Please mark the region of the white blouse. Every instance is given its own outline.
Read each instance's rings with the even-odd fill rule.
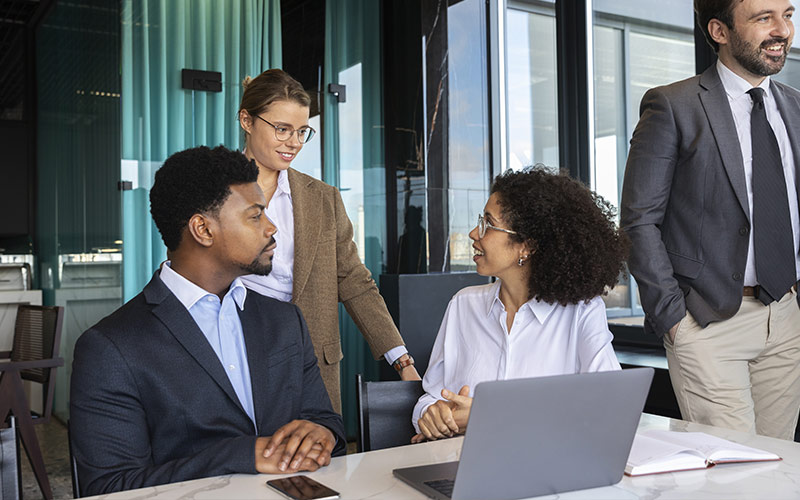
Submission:
[[[476,383],[484,381],[613,370],[619,370],[620,366],[611,344],[613,337],[608,328],[605,305],[600,297],[596,297],[587,304],[582,302],[565,306],[545,303],[532,298],[516,312],[510,333],[507,328],[507,313],[499,298],[500,280],[492,284],[468,287],[459,291],[450,301],[433,347],[429,364],[423,379],[423,387],[426,392],[418,401],[413,411],[412,422],[419,433],[418,421],[430,404],[442,399],[440,391],[444,388],[457,393],[463,385],[468,385],[472,397]]]
[[[294,235],[294,227],[293,208],[287,170],[281,170],[278,175],[277,187],[270,200],[265,212],[267,216],[278,229],[274,236],[277,246],[274,252],[272,262],[272,270],[267,276],[251,275],[242,276],[241,280],[246,287],[263,295],[287,302],[291,302],[293,294]]]

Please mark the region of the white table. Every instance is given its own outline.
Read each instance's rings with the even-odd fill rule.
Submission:
[[[650,499],[768,499],[772,500],[800,498],[800,443],[780,440],[644,414],[638,429],[665,429],[677,431],[701,431],[744,444],[777,453],[784,461],[776,462],[721,465],[705,470],[642,476],[633,478],[625,476],[617,485],[542,497],[544,499]],[[421,499],[425,496],[393,477],[392,472],[394,468],[458,460],[463,437],[439,441],[345,456],[333,459],[330,465],[308,475],[341,493],[341,499]],[[129,499],[197,499],[279,499],[285,498],[265,485],[266,480],[279,476],[257,475],[228,475],[146,488],[96,497],[118,500]]]

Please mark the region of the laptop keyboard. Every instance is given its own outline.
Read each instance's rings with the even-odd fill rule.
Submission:
[[[455,481],[452,479],[441,479],[437,480],[425,481],[424,484],[428,486],[441,493],[451,499]]]

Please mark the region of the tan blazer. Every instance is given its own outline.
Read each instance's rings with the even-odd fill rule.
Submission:
[[[369,271],[360,261],[353,238],[353,230],[338,189],[307,175],[290,168],[288,174],[293,206],[295,241],[292,302],[300,308],[306,320],[323,379],[335,410],[341,413],[339,364],[343,357],[339,330],[338,302],[342,302],[369,345],[375,360],[379,359],[390,349],[404,344]]]

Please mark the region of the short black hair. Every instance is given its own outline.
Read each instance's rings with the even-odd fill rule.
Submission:
[[[510,237],[518,242],[527,242],[533,250],[530,259],[529,297],[549,303],[576,304],[606,293],[606,288],[616,285],[630,246],[628,238],[617,226],[615,208],[579,181],[571,177],[565,172],[556,172],[541,164],[518,171],[508,170],[495,179],[490,192],[497,195],[504,223],[517,234]]]
[[[252,160],[248,160],[242,153],[219,146],[212,149],[205,146],[199,146],[176,153],[169,157],[156,172],[153,186],[150,192],[150,206],[151,214],[165,244],[169,250],[176,250],[180,243],[183,231],[193,215],[200,213],[206,213],[217,216],[219,209],[231,193],[230,186],[240,184],[257,182],[258,168]]]
[[[715,53],[719,51],[719,44],[712,39],[708,30],[708,24],[711,19],[716,19],[723,23],[730,29],[734,30],[734,22],[733,15],[734,5],[737,1],[741,4],[741,0],[694,0],[694,8],[698,25],[709,44],[714,49]]]

